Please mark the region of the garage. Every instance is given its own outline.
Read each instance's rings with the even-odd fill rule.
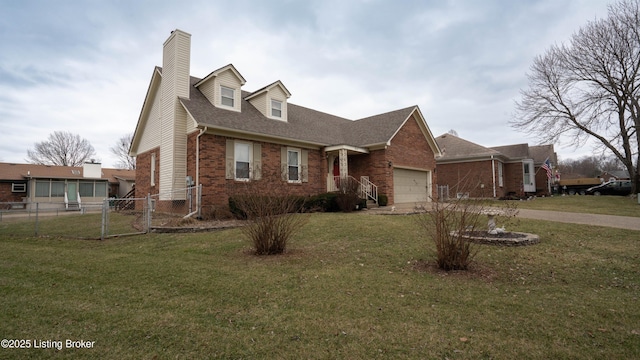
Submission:
[[[403,169],[396,168],[393,172],[394,180],[394,203],[421,203],[430,201],[429,197],[431,185],[430,176],[430,172],[426,171]]]

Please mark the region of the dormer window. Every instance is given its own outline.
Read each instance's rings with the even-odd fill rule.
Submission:
[[[232,107],[234,107],[234,103],[235,93],[234,89],[228,87],[222,86],[221,87],[221,104],[225,106]]]
[[[271,116],[277,118],[282,118],[282,101],[275,100],[271,100]]]

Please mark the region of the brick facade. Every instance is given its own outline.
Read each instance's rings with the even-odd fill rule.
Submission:
[[[546,195],[544,196],[550,195],[549,189],[548,182],[547,172],[543,169],[540,167],[536,167],[535,179],[536,183],[536,194],[539,195]]]
[[[449,185],[449,196],[455,198],[459,193],[464,194],[468,193],[470,197],[493,197],[493,183],[495,175],[496,191],[496,196],[500,197],[504,195],[504,187],[499,187],[498,176],[498,165],[496,160],[494,167],[490,159],[485,161],[465,162],[446,164],[440,164],[437,166],[438,180],[438,185]]]
[[[156,194],[158,193],[160,158],[160,148],[155,148],[147,152],[137,155],[136,162],[136,175],[135,198],[143,198],[150,194]],[[155,181],[153,187],[151,184],[150,178],[152,154],[155,154]]]
[[[504,169],[504,173],[505,185],[506,189],[508,189],[505,195],[509,195],[524,196],[523,173],[523,162],[518,162],[516,163],[509,163],[505,164]]]
[[[13,182],[0,182],[0,202],[22,202],[24,198],[28,196],[26,192],[18,192],[16,193],[12,192],[12,183],[20,183],[22,184],[26,182],[22,181],[15,181]]]
[[[437,197],[437,188],[435,185],[437,182],[437,173],[433,171],[436,167],[435,155],[416,119],[412,118],[407,121],[397,133],[392,140],[390,145],[387,150],[388,157],[394,167],[404,167],[413,168],[417,170],[427,170],[431,171],[432,181],[432,191],[431,198]],[[394,204],[393,193],[393,172],[391,168],[391,182],[388,186],[389,203]]]
[[[203,205],[210,205],[223,206],[228,204],[228,197],[233,191],[234,186],[244,184],[240,181],[225,179],[226,165],[225,161],[226,139],[236,139],[217,135],[205,134],[199,138],[200,147],[199,180],[203,187],[202,201]],[[308,196],[326,192],[325,185],[326,162],[324,154],[321,150],[308,149],[308,182],[290,183],[283,181],[280,174],[281,168],[281,149],[283,145],[264,142],[259,142],[241,139],[237,139],[249,142],[261,144],[262,179],[256,181],[270,182],[277,186],[287,186],[286,192],[293,195]],[[191,148],[188,152],[188,175],[195,177],[195,155],[196,135],[190,135],[188,143]]]

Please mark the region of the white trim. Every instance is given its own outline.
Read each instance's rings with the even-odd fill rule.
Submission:
[[[220,87],[220,107],[222,107],[231,109],[235,109],[236,97],[235,95],[236,89],[221,84],[219,87]],[[232,105],[224,104],[224,99],[230,99],[232,103]],[[231,97],[227,96],[226,97],[224,93],[226,91],[224,90],[231,91]]]
[[[297,148],[293,148],[287,147],[287,182],[292,183],[300,183],[302,182],[302,178],[301,149]],[[295,180],[289,179],[291,174],[289,170],[291,166],[289,163],[289,152],[293,152],[297,153],[297,170],[298,168],[297,174],[298,180],[293,179]]]
[[[283,101],[271,98],[270,101],[270,106],[269,110],[270,110],[269,114],[271,118],[282,120],[283,118]],[[280,111],[280,116],[274,115],[274,111]],[[279,107],[278,109],[277,107],[273,105],[278,105]]]
[[[25,183],[12,183],[12,190],[10,190],[14,193],[19,193],[26,192],[27,190],[27,184]]]
[[[345,149],[348,151],[356,152],[361,153],[368,154],[369,150],[368,149],[354,146],[346,145],[336,145],[332,146],[326,147],[324,149],[325,152],[330,152]]]
[[[234,174],[234,179],[238,181],[250,181],[252,178],[253,151],[253,143],[249,142],[234,140],[234,162],[233,166]],[[237,177],[237,168],[236,166],[238,162],[238,153],[237,149],[238,145],[246,145],[248,153],[248,178],[241,178]]]
[[[150,177],[150,186],[156,186],[155,180],[156,168],[156,154],[154,151],[152,154],[151,152]]]

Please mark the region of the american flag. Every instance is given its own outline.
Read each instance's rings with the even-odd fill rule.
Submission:
[[[543,164],[542,167],[546,172],[547,176],[547,178],[550,180],[552,177],[552,167],[548,157]]]

